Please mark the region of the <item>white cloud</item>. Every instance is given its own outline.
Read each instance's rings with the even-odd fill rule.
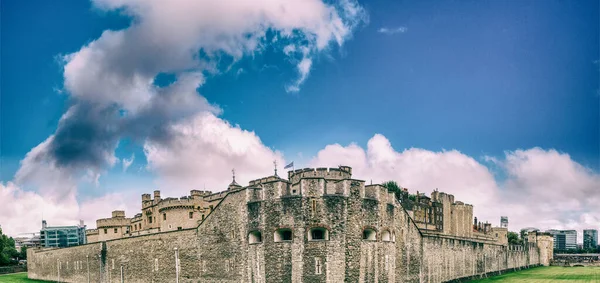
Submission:
[[[36,188],[42,193],[46,195],[53,200],[57,200],[62,199],[75,193],[76,189],[76,183],[75,176],[72,176],[69,171],[61,168],[51,159],[47,157],[47,149],[54,136],[51,136],[28,152],[25,157],[21,162],[21,165],[15,175],[15,182],[24,183]]]
[[[117,10],[134,18],[130,27],[120,30],[106,30],[97,38],[74,53],[56,57],[64,66],[64,91],[70,95],[74,103],[62,117],[55,133],[28,153],[16,175],[15,182],[20,185],[31,185],[46,193],[49,198],[58,199],[75,193],[77,181],[82,178],[97,184],[101,174],[119,160],[113,155],[120,139],[126,137],[160,148],[179,142],[169,135],[174,125],[181,128],[192,118],[221,113],[219,107],[211,104],[196,91],[206,80],[205,73],[219,74],[218,63],[223,56],[230,56],[235,61],[262,51],[268,43],[278,48],[292,44],[299,53],[288,55],[302,58],[297,65],[300,77],[294,84],[296,91],[307,77],[312,65],[311,56],[327,51],[331,46],[341,46],[351,35],[353,28],[366,19],[363,9],[354,1],[344,0],[334,3],[326,3],[320,0],[291,1],[279,0],[238,1],[233,6],[231,2],[202,0],[197,1],[177,0],[172,1],[142,0],[94,0],[95,7],[109,11]],[[177,79],[169,85],[161,88],[153,83],[159,74],[171,74]],[[267,31],[275,32],[277,39],[267,43]],[[206,156],[222,154],[205,151]],[[123,160],[123,169],[127,169],[129,163]],[[204,126],[195,122],[194,126]],[[225,71],[231,70],[231,64]]]
[[[133,153],[130,159],[123,158],[122,162],[123,166],[123,172],[128,171],[126,170],[130,167],[134,160],[135,156]]]
[[[298,92],[300,88],[300,87],[303,83],[308,77],[312,64],[312,60],[309,58],[304,58],[298,63],[297,67],[300,77],[293,83],[287,86],[286,87],[286,91],[289,92]]]
[[[264,145],[256,134],[242,129],[238,126],[234,126],[210,113],[203,113],[189,120],[183,121],[171,127],[173,138],[169,144],[164,144],[147,141],[144,146],[149,169],[157,174],[162,187],[168,187],[170,191],[176,190],[182,193],[187,192],[191,189],[208,189],[214,191],[223,191],[231,181],[231,171],[234,167],[236,171],[236,181],[240,184],[247,184],[248,181],[273,174],[273,161],[278,161],[281,177],[287,177],[281,169],[284,163],[281,153],[273,150]]]
[[[343,146],[337,144],[325,146],[310,163],[310,166],[337,166],[343,163],[352,166],[355,178],[364,178],[375,183],[391,180],[396,180],[413,193],[417,191],[429,193],[435,189],[454,194],[457,199],[474,205],[475,215],[480,219],[498,225],[500,216],[509,216],[510,230],[518,230],[524,227],[533,226],[544,230],[552,228],[561,229],[577,229],[581,238],[582,229],[600,227],[600,211],[596,208],[600,200],[600,176],[572,160],[569,155],[552,150],[544,150],[537,148],[507,152],[503,159],[487,157],[488,161],[496,162],[507,176],[505,181],[497,181],[500,177],[493,174],[489,169],[472,158],[455,150],[436,152],[416,148],[406,149],[400,152],[394,150],[388,140],[382,135],[375,135],[369,142],[366,150],[354,144]]]
[[[377,30],[380,33],[391,35],[399,33],[404,33],[408,31],[408,28],[404,26],[399,26],[401,27],[391,28],[383,27]]]
[[[4,233],[12,236],[22,233],[39,231],[41,228],[41,223],[43,219],[47,220],[49,226],[75,225],[79,224],[79,220],[84,220],[84,223],[90,228],[94,228],[96,224],[95,219],[109,217],[112,210],[121,209],[126,209],[127,213],[132,213],[135,209],[139,210],[135,203],[126,203],[132,200],[132,196],[123,194],[108,194],[98,198],[94,198],[85,200],[80,203],[75,199],[75,194],[69,194],[60,199],[50,198],[45,194],[25,190],[12,182],[4,183],[0,181],[0,198],[2,201],[0,208],[0,224]]]

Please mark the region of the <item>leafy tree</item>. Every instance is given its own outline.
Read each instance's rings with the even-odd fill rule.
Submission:
[[[393,192],[398,200],[400,200],[402,197],[402,191],[400,187],[395,181],[389,181],[385,182],[381,185],[387,188],[389,192]]]
[[[19,259],[27,259],[27,247],[23,246],[22,245],[19,257]]]
[[[522,242],[525,242],[526,236],[527,238],[528,232],[526,230],[522,229],[521,231],[520,229],[520,238]]]
[[[0,266],[8,265],[10,264],[12,259],[15,259],[19,256],[19,252],[15,249],[15,242],[13,238],[3,234],[1,228],[0,231]]]
[[[518,234],[515,232],[510,232],[509,230],[508,235],[508,243],[512,245],[520,245],[523,243],[522,239],[519,239],[519,234]]]

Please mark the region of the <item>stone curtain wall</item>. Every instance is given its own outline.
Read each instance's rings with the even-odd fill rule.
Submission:
[[[476,242],[440,236],[429,236],[427,235],[423,237],[423,248],[424,252],[422,282],[444,282],[462,278],[475,277],[490,273],[531,266],[540,265],[539,253],[539,249],[531,243],[529,248],[521,246],[505,246],[493,244]]]
[[[67,248],[50,250],[41,252],[31,249],[27,249],[28,267],[28,277],[38,279],[50,281],[58,281],[60,276],[60,282],[88,282],[88,274],[89,276],[89,282],[100,282],[100,277],[101,259],[100,257],[101,243],[95,243]]]
[[[60,266],[60,282],[88,282],[88,272],[89,274],[89,282],[121,282],[121,265],[123,269],[123,278],[125,282],[175,282],[176,275],[175,266],[175,249],[177,246],[180,262],[180,282],[192,282],[191,278],[198,278],[197,238],[195,229],[128,238],[61,249],[41,251],[28,250],[29,278],[53,281],[58,281],[58,271]]]

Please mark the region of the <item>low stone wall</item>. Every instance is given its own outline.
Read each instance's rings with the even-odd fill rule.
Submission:
[[[28,249],[29,278],[53,281],[68,282],[121,282],[121,275],[125,282],[174,282],[176,277],[175,252],[176,247],[179,259],[179,274],[180,282],[191,282],[190,278],[198,278],[197,240],[196,229],[190,229],[128,238],[61,249],[45,250]]]
[[[527,247],[513,247],[494,244],[459,239],[452,237],[423,235],[423,267],[422,282],[446,282],[463,278],[473,278],[480,277],[487,274],[513,269],[539,265],[539,251],[535,246]]]

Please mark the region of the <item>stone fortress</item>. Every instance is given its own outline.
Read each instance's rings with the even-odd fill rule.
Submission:
[[[142,195],[142,212],[128,219],[122,211],[114,211],[112,217],[98,220],[96,229],[87,232],[89,244],[62,249],[28,250],[29,278],[67,282],[443,282],[480,277],[515,269],[549,264],[552,259],[553,237],[542,234],[530,233],[526,245],[508,246],[506,228],[473,221],[473,206],[454,200],[454,196],[435,190],[429,198],[423,194],[410,195],[406,189],[397,194],[380,185],[366,185],[363,180],[352,179],[352,168],[345,166],[337,168],[302,169],[288,172],[287,180],[276,175],[252,181],[245,188],[233,181],[227,190],[216,194],[195,190],[187,197],[161,199],[159,191],[155,191],[153,200],[149,194]]]

